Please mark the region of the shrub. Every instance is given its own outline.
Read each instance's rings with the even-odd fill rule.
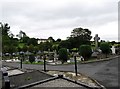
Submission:
[[[32,63],[36,60],[35,59],[34,55],[30,55],[29,58],[30,63]]]
[[[83,56],[84,59],[86,60],[91,57],[92,51],[91,46],[87,45],[81,45],[79,48],[80,55]]]
[[[68,58],[67,48],[66,50],[66,48],[61,48],[59,51],[59,60],[63,61],[62,62],[62,63],[67,62]]]
[[[101,49],[103,54],[106,54],[106,58],[108,53],[109,54],[111,51],[109,43],[105,42],[100,44],[100,49]]]

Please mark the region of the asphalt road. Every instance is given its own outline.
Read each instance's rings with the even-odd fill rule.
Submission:
[[[116,58],[112,58],[111,60],[107,61],[96,62],[92,63],[82,64],[78,64],[78,72],[86,75],[98,81],[98,82],[106,87],[108,88],[106,89],[119,89],[117,88],[118,86],[118,61],[120,58],[120,57]],[[51,65],[47,65],[47,70],[54,70],[69,71],[74,71],[74,65],[59,65],[55,66]],[[23,64],[23,68],[33,69],[42,70],[43,70],[43,65],[37,65]],[[20,65],[19,63],[9,63],[3,62],[3,66],[5,65],[13,67],[18,67],[19,69]]]

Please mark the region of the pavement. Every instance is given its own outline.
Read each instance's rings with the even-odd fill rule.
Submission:
[[[118,60],[120,59],[120,56],[116,58],[111,58],[111,60],[103,61],[96,62],[83,64],[78,64],[78,72],[86,75],[96,80],[101,84],[106,87],[108,88],[106,89],[119,89],[118,86],[119,85],[118,82],[118,62],[119,64]],[[72,64],[70,65],[56,65],[58,66],[47,65],[47,70],[53,70],[68,71],[74,71],[74,65]],[[23,68],[31,69],[42,70],[43,70],[43,65],[26,64],[25,64],[23,64]],[[18,63],[3,62],[3,66],[7,65],[5,66],[7,66],[20,68],[20,64]]]

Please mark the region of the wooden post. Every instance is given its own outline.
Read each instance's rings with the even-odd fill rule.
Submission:
[[[75,71],[77,77],[77,66],[76,55],[74,56],[75,66]]]
[[[43,58],[44,62],[44,72],[46,72],[46,59],[45,54]]]

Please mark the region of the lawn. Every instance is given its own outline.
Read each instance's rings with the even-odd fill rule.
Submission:
[[[25,64],[41,64],[41,65],[45,63],[43,62],[34,62],[30,63],[29,61],[26,61],[22,63]]]

